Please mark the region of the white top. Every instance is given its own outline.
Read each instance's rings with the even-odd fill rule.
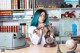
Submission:
[[[39,41],[41,36],[40,37],[35,34],[37,33],[33,33],[34,29],[36,29],[36,27],[34,26],[30,26],[28,29],[29,36],[33,44],[37,45]],[[42,35],[42,39],[41,44],[42,45],[46,44],[45,40],[44,35]],[[42,33],[42,29],[40,32],[40,36]]]

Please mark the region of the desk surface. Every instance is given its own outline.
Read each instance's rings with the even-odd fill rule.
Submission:
[[[4,52],[1,53],[57,53],[57,48],[59,47],[55,46],[57,47],[47,48],[40,45],[30,45],[30,47],[23,48],[14,50],[7,50]],[[66,46],[67,45],[61,44],[60,45],[60,49],[62,52],[63,53],[67,53],[68,49],[69,50]],[[78,44],[78,46],[76,50],[76,53],[80,53],[80,44]]]

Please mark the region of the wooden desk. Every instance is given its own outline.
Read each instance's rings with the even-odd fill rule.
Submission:
[[[57,53],[57,46],[55,47],[50,48],[46,48],[40,45],[30,45],[30,47],[23,48],[21,49],[11,50],[7,50],[4,52],[1,53]],[[65,45],[61,44],[60,45],[60,49],[62,52],[63,53],[67,53],[68,49],[69,50]],[[80,44],[78,44],[78,46],[76,50],[76,53],[80,53]]]
[[[76,37],[71,37],[71,39],[72,39],[78,43],[80,44],[80,36],[74,36]]]

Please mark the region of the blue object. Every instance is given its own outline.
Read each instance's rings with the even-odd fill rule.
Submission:
[[[77,25],[76,24],[72,24],[72,36],[77,36]]]
[[[12,19],[13,17],[13,15],[8,15],[4,16],[0,16],[0,19]]]
[[[22,32],[22,25],[20,25],[20,30],[19,30],[21,34]]]

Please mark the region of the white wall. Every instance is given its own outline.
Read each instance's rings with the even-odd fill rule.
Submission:
[[[67,5],[69,3],[73,5],[72,9],[73,8],[76,8],[76,4],[77,5],[80,3],[78,2],[66,2]]]
[[[51,24],[52,22],[52,26],[55,27],[55,30],[59,31],[59,20],[57,21],[50,21]]]

